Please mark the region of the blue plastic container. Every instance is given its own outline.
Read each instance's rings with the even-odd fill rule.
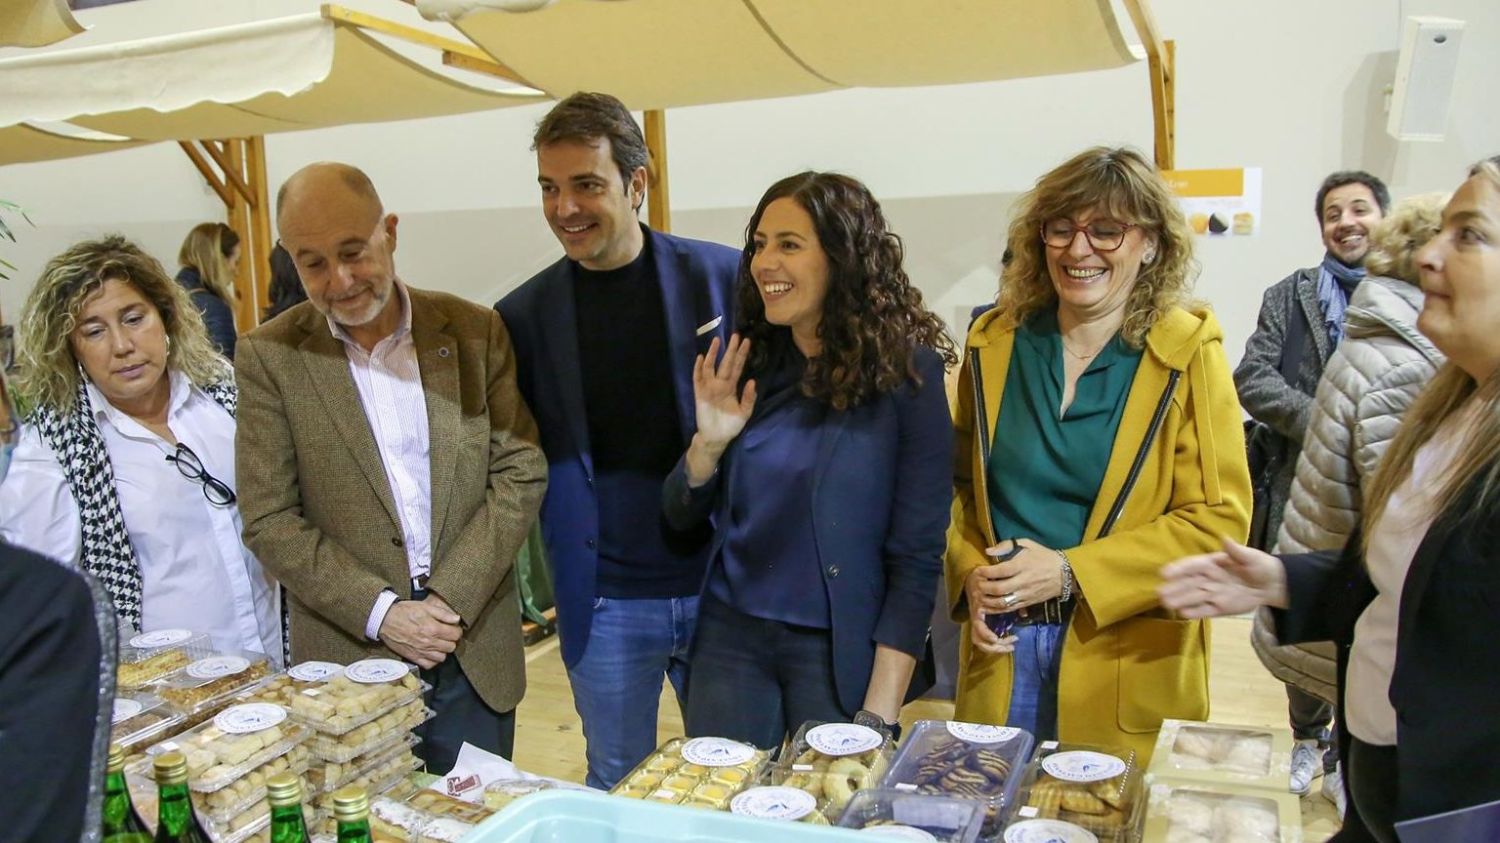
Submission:
[[[658,843],[676,841],[699,843],[740,843],[744,841],[773,841],[777,843],[838,843],[871,843],[871,836],[855,831],[790,822],[756,819],[719,811],[649,803],[638,800],[567,790],[554,790],[534,794],[516,801],[463,837],[465,843]]]

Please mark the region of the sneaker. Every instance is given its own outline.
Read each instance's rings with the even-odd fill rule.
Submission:
[[[1341,764],[1333,770],[1325,773],[1320,791],[1321,795],[1334,804],[1341,820],[1345,817],[1346,809],[1346,794],[1343,786]]]
[[[1297,740],[1294,746],[1290,762],[1290,792],[1301,796],[1310,794],[1313,780],[1323,773],[1323,752],[1316,740]]]

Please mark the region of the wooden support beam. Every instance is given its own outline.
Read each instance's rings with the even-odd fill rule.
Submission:
[[[225,183],[221,180],[214,168],[191,142],[179,141],[179,145],[187,155],[208,184],[218,195],[227,208],[233,205],[233,197]]]
[[[1147,52],[1153,111],[1154,145],[1155,162],[1160,170],[1175,169],[1175,46],[1170,42],[1164,42],[1149,7],[1149,0],[1123,0],[1135,28]]]
[[[243,333],[255,327],[268,301],[269,275],[269,255],[271,248],[270,205],[266,181],[264,140],[260,136],[246,139],[212,140],[178,143],[225,206],[227,223],[240,237],[240,260],[235,267],[235,287],[237,298],[233,305],[238,330]]]
[[[480,59],[448,50],[444,50],[442,54],[442,63],[446,66],[497,77],[527,87],[534,87],[511,68],[490,58]]]
[[[645,114],[645,137],[649,155],[647,200],[648,204],[648,226],[654,230],[670,234],[671,224],[665,114],[664,110],[647,110]]]
[[[273,245],[271,222],[271,206],[267,181],[265,144],[263,135],[246,139],[245,172],[253,189],[252,206],[252,227],[251,248],[247,250],[253,262],[254,280],[248,297],[251,301],[250,319],[244,323],[246,330],[260,322],[260,316],[269,305],[269,289],[271,277],[269,258]]]
[[[413,43],[465,56],[480,62],[493,63],[493,58],[476,46],[440,36],[422,29],[416,28],[333,4],[323,4],[320,12],[325,19],[349,24],[404,40]]]
[[[225,142],[222,147],[217,142],[205,140],[202,144],[205,150],[220,168],[230,185],[234,187],[240,198],[246,201],[251,201],[251,190],[240,173],[239,168],[231,164],[229,151],[231,147],[231,143]]]

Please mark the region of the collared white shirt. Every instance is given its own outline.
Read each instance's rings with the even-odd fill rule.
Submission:
[[[409,295],[403,283],[394,282],[402,315],[396,331],[379,341],[368,353],[342,326],[328,318],[330,331],[344,346],[354,384],[380,456],[401,527],[410,576],[414,579],[430,575],[432,511],[429,426],[425,398],[412,330],[412,315]],[[376,639],[387,610],[398,598],[393,591],[382,592],[373,607],[366,628],[367,638]]]
[[[242,521],[236,505],[214,505],[205,496],[202,483],[185,477],[166,456],[176,454],[176,448],[109,403],[93,384],[88,385],[89,398],[108,453],[124,521],[142,577],[142,629],[185,628],[209,634],[216,650],[262,652],[279,666],[282,653],[279,594],[276,584],[241,541]],[[0,487],[0,533],[7,541],[78,566],[82,551],[80,513],[59,461],[35,429],[28,429],[19,444],[11,473]],[[179,372],[170,373],[170,393],[167,422],[175,438],[193,450],[208,473],[232,489],[236,488],[234,457],[235,421],[221,406]]]
[[[1379,521],[1374,524],[1367,542],[1366,567],[1377,594],[1356,622],[1347,675],[1345,728],[1362,742],[1378,746],[1395,746],[1397,735],[1397,715],[1390,701],[1389,691],[1395,664],[1402,593],[1414,557],[1435,519],[1434,502],[1455,459],[1456,452],[1475,416],[1472,402],[1447,421],[1416,453],[1409,475],[1391,493]]]

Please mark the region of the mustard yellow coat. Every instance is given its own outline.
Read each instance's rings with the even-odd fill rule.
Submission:
[[[1072,564],[1079,598],[1063,645],[1059,681],[1059,740],[1132,748],[1147,762],[1163,718],[1206,719],[1209,713],[1208,680],[1209,629],[1204,622],[1176,619],[1158,604],[1159,568],[1178,557],[1218,549],[1222,537],[1246,540],[1252,496],[1239,406],[1218,323],[1210,312],[1174,309],[1166,313],[1149,332],[1083,543],[1065,550]],[[970,570],[989,563],[982,550],[995,543],[976,424],[973,355],[979,357],[989,441],[993,438],[1014,341],[1014,331],[1002,327],[992,311],[979,317],[970,332],[959,385],[956,418],[956,497],[946,556],[948,599],[953,618],[963,624],[956,716],[963,721],[1004,724],[1012,686],[1012,658],[984,654],[971,646],[964,584]],[[1097,539],[1110,508],[1118,497],[1173,371],[1182,371],[1164,421],[1112,533]]]

